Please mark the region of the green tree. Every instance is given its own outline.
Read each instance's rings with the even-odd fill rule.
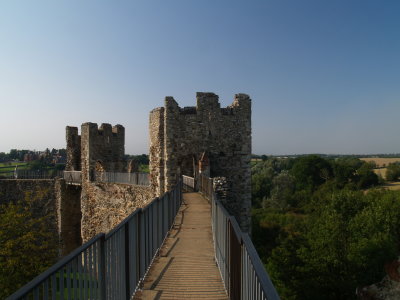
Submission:
[[[333,193],[327,193],[319,199],[319,206],[304,220],[308,221],[298,234],[285,237],[280,241],[279,246],[272,250],[267,266],[271,276],[284,299],[355,299],[355,290],[357,286],[364,286],[381,280],[384,275],[383,265],[397,257],[398,253],[400,222],[400,193],[391,191],[371,191],[365,195],[361,192],[344,190]]]
[[[399,180],[400,176],[400,164],[398,163],[391,163],[387,166],[386,175],[386,179],[389,181],[395,181]]]
[[[296,159],[291,170],[291,174],[296,178],[296,184],[298,189],[309,189],[313,191],[320,185],[326,182],[333,174],[331,165],[327,160],[319,156],[315,155],[308,155]]]
[[[58,250],[57,237],[56,233],[50,230],[48,224],[46,217],[37,218],[33,217],[32,213],[26,205],[9,203],[0,206],[0,299],[3,299],[31,280],[52,265],[56,259]]]
[[[273,178],[272,183],[273,187],[271,191],[270,197],[264,198],[263,203],[263,207],[271,207],[281,209],[287,209],[296,204],[294,199],[293,194],[295,190],[295,181],[293,176],[289,174],[288,170],[283,170],[280,174]]]
[[[357,170],[357,185],[359,189],[364,189],[379,185],[379,179],[378,175],[374,172],[372,164],[364,162],[362,166]]]

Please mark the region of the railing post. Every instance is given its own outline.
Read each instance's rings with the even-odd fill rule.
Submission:
[[[144,230],[145,228],[143,212],[142,208],[138,214],[139,219],[138,224],[139,226],[138,231],[139,251],[139,278],[140,278],[144,275],[145,271],[145,256],[146,258],[145,251],[145,239],[144,241],[145,235]]]
[[[106,300],[106,287],[105,260],[105,237],[104,235],[100,237],[99,242],[100,261],[99,262],[99,279],[100,295],[100,299],[102,300]]]
[[[125,266],[124,264],[125,272],[125,279],[126,285],[125,283],[126,291],[126,300],[129,300],[130,298],[130,265],[129,256],[130,258],[129,251],[130,251],[129,246],[129,222],[126,222],[125,226],[124,224],[125,237],[124,235],[125,243]]]

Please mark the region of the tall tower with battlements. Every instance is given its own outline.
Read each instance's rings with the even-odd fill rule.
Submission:
[[[166,97],[164,107],[156,108],[150,112],[150,165],[151,183],[153,190],[157,196],[161,195],[175,184],[180,175],[196,176],[198,172],[198,162],[205,152],[209,161],[211,177],[225,177],[228,184],[228,191],[226,205],[227,210],[236,217],[242,229],[247,232],[250,227],[251,189],[251,170],[250,166],[251,154],[251,100],[247,94],[236,94],[233,103],[225,108],[221,108],[218,96],[213,93],[206,93],[198,92],[196,96],[198,104],[194,107],[180,107],[173,97]]]
[[[81,135],[78,134],[78,127],[66,126],[67,154],[67,158],[66,171],[82,171],[82,181],[90,181],[91,176],[95,170],[96,166],[101,166],[103,171],[116,172],[121,172],[125,166],[124,160],[125,130],[122,125],[112,126],[104,122],[100,127],[95,123],[86,122],[81,125]]]

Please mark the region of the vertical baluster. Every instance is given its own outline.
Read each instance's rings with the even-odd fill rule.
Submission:
[[[47,278],[44,283],[43,290],[43,298],[44,300],[48,300],[49,294],[49,280],[51,279]]]
[[[93,280],[93,299],[98,299],[98,282],[99,278],[98,261],[98,246],[99,242],[98,241],[92,246],[93,248]]]
[[[64,298],[64,267],[63,267],[59,270],[58,274],[59,274],[60,293],[60,300],[63,300]]]
[[[88,253],[88,293],[89,299],[93,299],[93,261],[92,262],[93,256],[92,254],[93,246],[91,246],[87,249]]]
[[[52,300],[56,300],[57,290],[57,285],[56,274],[58,273],[53,273],[51,276],[51,286],[52,296]]]
[[[78,292],[80,287],[78,287],[78,282],[79,278],[78,267],[79,262],[77,257],[73,259],[71,263],[72,263],[73,279],[73,284],[74,300],[77,300],[78,298]]]
[[[71,273],[70,267],[71,269],[71,263],[68,263],[66,266],[66,272],[67,294],[67,299],[70,300],[71,300],[71,283],[70,279]]]
[[[88,299],[88,284],[87,280],[88,264],[88,257],[87,248],[83,253],[83,285],[84,295],[84,299]]]

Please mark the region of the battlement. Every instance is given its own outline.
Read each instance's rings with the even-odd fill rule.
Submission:
[[[98,135],[99,136],[120,136],[124,137],[125,133],[125,129],[122,125],[118,124],[114,126],[108,123],[102,123],[99,128],[97,123],[96,123],[87,122],[82,124],[81,129],[82,127],[82,132],[85,131],[89,132],[92,136]]]
[[[208,92],[197,92],[196,97],[196,106],[180,107],[173,97],[165,97],[165,107],[152,110],[150,114],[150,168],[152,188],[156,195],[161,195],[173,186],[180,175],[197,176],[200,170],[199,160],[206,151],[208,157],[211,176],[224,176],[232,188],[227,205],[228,211],[235,215],[244,230],[248,230],[250,226],[251,189],[250,178],[251,138],[251,98],[246,94],[236,94],[231,105],[221,108],[218,95]],[[204,168],[206,164],[204,158],[200,166]]]
[[[66,126],[67,152],[67,161],[66,170],[75,170],[83,171],[83,180],[89,180],[90,174],[94,172],[96,164],[101,164],[102,169],[109,171],[121,171],[124,167],[124,158],[125,130],[123,126],[118,124],[114,126],[107,123],[102,123],[99,128],[98,123],[86,122],[81,125],[81,135],[78,134],[78,127]]]
[[[219,96],[213,93],[207,92],[196,92],[196,106],[189,106],[181,108],[175,99],[171,96],[165,97],[165,112],[174,114],[178,113],[181,115],[193,115],[205,113],[209,113],[225,115],[233,115],[238,113],[242,113],[245,111],[251,111],[251,101],[250,97],[246,94],[240,93],[235,95],[234,100],[231,105],[221,108],[219,101]],[[149,114],[164,112],[164,108],[160,106],[159,108],[153,109]]]

